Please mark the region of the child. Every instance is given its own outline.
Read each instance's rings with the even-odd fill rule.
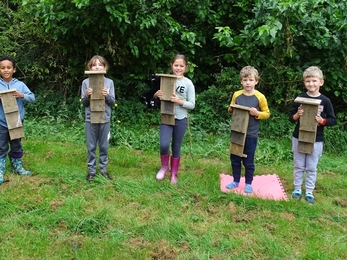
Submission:
[[[314,199],[313,192],[315,185],[317,174],[317,165],[323,151],[324,129],[325,126],[332,126],[336,124],[336,120],[331,100],[319,92],[320,88],[324,83],[322,70],[315,66],[311,66],[305,70],[303,74],[304,84],[307,92],[300,94],[299,97],[317,99],[322,100],[317,112],[315,119],[318,125],[317,126],[316,137],[312,154],[306,154],[298,152],[298,141],[300,122],[300,118],[305,111],[302,109],[301,104],[294,102],[291,109],[289,120],[294,123],[297,122],[296,126],[293,133],[292,142],[292,148],[294,165],[294,169],[293,173],[294,177],[294,190],[292,194],[292,199],[300,199],[302,195],[301,185],[302,186],[304,172],[306,171],[306,184],[305,182],[306,189],[305,200],[310,204],[314,204]]]
[[[107,179],[112,180],[106,169],[108,162],[108,151],[110,131],[111,110],[115,103],[115,96],[114,83],[111,79],[104,77],[104,87],[102,90],[102,94],[105,98],[105,111],[104,115],[105,123],[91,123],[90,106],[90,100],[93,90],[89,85],[89,78],[83,80],[82,85],[81,98],[82,96],[82,102],[85,108],[85,127],[86,141],[88,153],[87,160],[88,170],[87,181],[91,181],[95,178],[96,172],[96,147],[99,142],[99,161],[100,173]],[[92,71],[107,71],[107,63],[105,59],[98,55],[94,55],[87,64],[87,68]]]
[[[170,99],[171,102],[175,103],[175,125],[160,124],[160,150],[161,164],[162,166],[156,176],[156,180],[163,180],[167,171],[168,171],[170,154],[169,148],[171,137],[172,141],[171,147],[172,149],[171,164],[171,169],[170,180],[171,184],[177,184],[177,174],[180,162],[180,154],[181,146],[188,124],[187,120],[188,110],[194,109],[195,105],[195,88],[191,80],[185,77],[184,74],[188,67],[187,58],[181,54],[176,54],[172,60],[171,64],[171,68],[174,74],[182,78],[176,79],[176,93],[173,93]],[[161,98],[163,94],[161,90],[158,90],[154,95],[155,98]]]
[[[230,184],[226,185],[226,189],[232,189],[239,186],[241,175],[241,163],[243,163],[245,170],[245,193],[253,193],[252,185],[253,177],[255,169],[254,158],[257,143],[259,127],[259,120],[265,119],[269,118],[270,114],[266,97],[257,90],[254,89],[259,79],[258,71],[253,66],[245,66],[240,72],[240,78],[243,89],[235,92],[232,97],[231,104],[236,104],[248,107],[250,107],[249,114],[250,115],[243,153],[248,156],[244,158],[230,153],[230,159],[232,168],[233,180]],[[233,113],[233,109],[230,105],[227,111],[231,114]]]
[[[0,184],[4,183],[4,178],[6,163],[6,158],[8,150],[10,144],[10,150],[8,154],[11,163],[12,169],[15,174],[22,175],[27,175],[31,173],[31,171],[28,171],[23,168],[22,163],[23,152],[22,148],[21,139],[16,139],[10,140],[9,133],[2,102],[0,104]],[[35,101],[35,96],[25,84],[12,76],[16,71],[16,64],[13,58],[9,56],[1,56],[0,59],[0,91],[12,89],[17,90],[12,94],[16,99],[18,106],[20,117],[23,124],[25,111],[23,101],[31,102]],[[1,94],[0,96],[0,101],[1,101]]]

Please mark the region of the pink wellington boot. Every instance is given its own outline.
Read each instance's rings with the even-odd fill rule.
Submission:
[[[177,182],[177,174],[180,162],[180,158],[177,158],[171,157],[171,172],[170,176],[171,184],[176,184]]]
[[[160,181],[164,179],[165,177],[166,172],[168,171],[169,165],[169,160],[170,154],[165,155],[161,156],[160,155],[162,167],[161,168],[158,172],[156,176],[156,179]]]

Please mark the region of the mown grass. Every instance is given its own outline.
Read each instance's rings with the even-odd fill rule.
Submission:
[[[110,160],[108,170],[114,179],[110,182],[98,175],[94,183],[87,183],[85,179],[87,172],[83,125],[64,125],[46,126],[43,122],[39,124],[28,121],[26,125],[26,138],[23,142],[25,151],[24,166],[34,172],[31,176],[19,176],[12,174],[8,162],[5,183],[0,186],[0,259],[199,259],[345,259],[347,250],[347,201],[346,192],[347,184],[346,155],[339,156],[324,154],[319,165],[315,204],[311,206],[303,201],[273,201],[220,192],[219,173],[231,173],[228,151],[228,132],[223,136],[211,136],[195,131],[187,135],[184,143],[178,185],[171,185],[168,179],[158,183],[154,177],[160,166],[157,148],[142,142],[157,143],[157,129],[135,134],[128,128],[119,127],[115,137],[117,145],[110,147],[109,154]],[[278,174],[289,198],[292,190],[292,165],[289,140],[276,141],[260,140],[257,152],[256,174]]]

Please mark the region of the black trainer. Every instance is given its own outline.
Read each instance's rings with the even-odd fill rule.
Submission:
[[[95,179],[95,173],[88,173],[87,178],[86,176],[86,180],[90,182],[93,181],[94,177]]]
[[[112,180],[112,179],[109,175],[107,171],[102,171],[100,172],[102,176],[103,176],[107,179]]]

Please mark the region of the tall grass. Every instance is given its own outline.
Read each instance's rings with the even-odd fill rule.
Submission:
[[[161,182],[155,181],[155,175],[160,166],[158,151],[158,128],[150,128],[140,132],[120,124],[113,134],[113,144],[109,150],[109,163],[108,170],[114,179],[109,182],[99,174],[93,183],[87,183],[85,179],[87,172],[83,122],[71,122],[68,126],[62,122],[35,119],[25,121],[26,137],[23,141],[25,153],[23,160],[25,168],[33,171],[32,176],[19,176],[12,174],[8,162],[4,185],[0,185],[0,259],[190,259],[345,259],[347,248],[347,200],[346,196],[347,180],[346,154],[341,156],[325,153],[319,163],[315,205],[309,205],[304,201],[274,201],[221,192],[219,173],[231,173],[228,151],[229,133],[221,131],[219,135],[210,135],[198,129],[191,128],[184,140],[178,185],[170,185],[168,178]],[[278,174],[289,198],[292,190],[292,165],[289,138],[278,141],[260,139],[256,155],[256,174]]]

